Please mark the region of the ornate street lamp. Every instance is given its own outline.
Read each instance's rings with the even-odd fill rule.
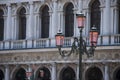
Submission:
[[[56,41],[56,45],[58,48],[59,52],[62,57],[66,57],[69,56],[73,53],[78,53],[79,57],[79,80],[82,80],[82,56],[85,52],[87,56],[90,57],[94,55],[94,53],[97,43],[98,36],[98,32],[96,28],[97,27],[92,27],[89,33],[90,45],[90,47],[87,51],[87,45],[85,41],[84,39],[83,41],[82,32],[82,31],[84,27],[85,23],[85,18],[87,18],[83,15],[85,14],[79,13],[81,14],[76,14],[78,25],[78,26],[80,33],[80,37],[79,38],[75,37],[74,39],[74,43],[73,41],[70,52],[68,52],[65,50],[63,50],[61,49],[64,43],[64,35],[63,34],[59,32],[59,34],[58,32],[56,36],[55,34]]]

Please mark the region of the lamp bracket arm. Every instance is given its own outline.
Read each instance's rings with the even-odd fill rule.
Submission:
[[[61,47],[58,47],[59,51],[59,54],[63,57],[67,57],[71,55],[72,51],[72,48],[70,52],[65,50],[62,50]]]
[[[86,53],[88,57],[90,57],[94,56],[95,47],[93,46],[91,46],[87,51],[87,53]]]

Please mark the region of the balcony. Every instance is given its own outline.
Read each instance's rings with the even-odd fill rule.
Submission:
[[[51,48],[55,48],[56,46],[55,39],[53,38],[44,38],[46,39],[42,39],[30,40],[18,40],[4,41],[0,41],[0,50],[13,50],[28,49],[36,49]],[[120,34],[118,34],[116,35],[103,36],[99,36],[97,45],[100,46],[120,46]],[[74,39],[73,37],[67,37],[69,38],[66,37],[64,41],[64,47],[70,47],[71,46]],[[86,40],[88,47],[89,45],[89,38],[88,37],[84,37],[84,40]]]

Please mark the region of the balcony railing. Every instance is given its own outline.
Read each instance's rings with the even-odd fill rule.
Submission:
[[[13,50],[11,49],[16,50],[21,49],[25,49],[32,48],[30,49],[34,48],[32,49],[38,48],[42,48],[40,49],[45,48],[51,48],[56,47],[55,40],[54,38],[46,38],[44,39],[29,40],[18,40],[4,41],[0,41],[0,50],[11,50],[9,49]],[[97,45],[100,46],[115,46],[113,45],[117,46],[120,46],[120,35],[110,35],[108,36],[99,36]],[[71,46],[74,39],[74,37],[66,37],[64,41],[64,47],[68,47]],[[88,46],[89,44],[89,38],[88,37],[84,37],[84,41],[85,39]]]

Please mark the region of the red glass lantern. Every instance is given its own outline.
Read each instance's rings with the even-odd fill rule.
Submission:
[[[96,46],[97,44],[98,36],[98,32],[96,28],[97,27],[92,27],[92,30],[91,28],[89,35],[90,33],[90,40],[91,46]]]
[[[84,28],[85,22],[85,18],[84,14],[80,13],[81,14],[76,14],[78,24],[78,28]]]
[[[64,35],[61,33],[57,33],[57,35],[55,35],[56,41],[56,46],[62,46],[64,41]]]

